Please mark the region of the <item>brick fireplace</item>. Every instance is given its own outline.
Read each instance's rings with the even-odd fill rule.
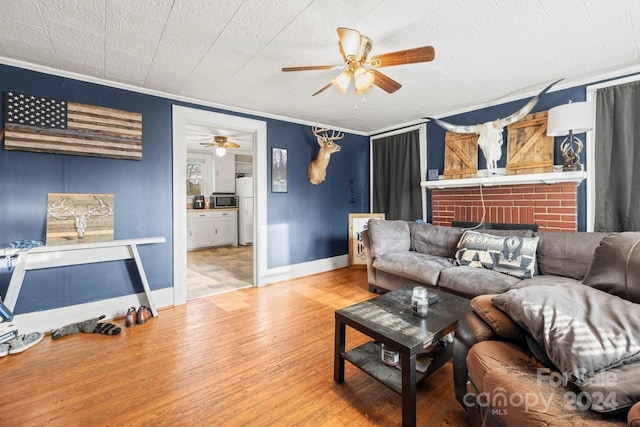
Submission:
[[[484,222],[505,223],[537,224],[540,231],[577,231],[577,186],[580,182],[562,182],[547,184],[549,183],[535,183],[487,186],[482,187],[482,195],[480,186],[471,186],[440,188],[434,186],[424,185],[431,188],[432,202],[432,224],[450,226],[453,221],[462,221],[481,222],[483,214],[483,197],[486,210]]]

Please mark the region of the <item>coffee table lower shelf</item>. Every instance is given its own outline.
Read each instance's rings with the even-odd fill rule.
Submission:
[[[390,388],[398,394],[402,394],[402,374],[401,369],[384,364],[381,359],[381,344],[372,341],[364,344],[349,351],[342,353],[342,357],[346,360],[374,378]],[[425,372],[416,371],[416,384],[433,373],[445,363],[452,358],[453,347],[453,343],[449,343],[444,346],[436,346],[430,355],[433,359]]]

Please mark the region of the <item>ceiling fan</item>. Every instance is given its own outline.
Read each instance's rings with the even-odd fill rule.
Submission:
[[[367,92],[374,84],[388,93],[392,93],[400,89],[402,85],[376,69],[378,68],[432,61],[435,57],[435,52],[433,46],[425,46],[382,54],[367,58],[372,47],[372,40],[354,29],[339,27],[337,31],[339,39],[338,48],[345,62],[341,65],[325,65],[290,67],[283,67],[282,72],[320,70],[343,70],[341,74],[336,77],[329,83],[312,95],[317,95],[333,85],[342,93],[345,94],[353,77],[355,93],[360,94]]]
[[[225,136],[214,136],[213,142],[201,142],[200,144],[204,146],[211,147],[216,147],[216,154],[221,157],[225,155],[227,148],[240,148],[240,146],[237,142],[228,141],[228,138]]]

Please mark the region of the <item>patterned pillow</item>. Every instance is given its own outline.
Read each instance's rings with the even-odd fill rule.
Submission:
[[[458,264],[473,267],[489,269],[523,279],[532,277],[535,270],[536,251],[539,237],[497,236],[467,230],[459,241],[455,259]]]

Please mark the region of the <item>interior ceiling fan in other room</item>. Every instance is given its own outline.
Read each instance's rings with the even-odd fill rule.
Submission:
[[[227,148],[239,148],[240,146],[237,142],[228,141],[228,138],[225,136],[214,136],[213,142],[201,142],[200,144],[204,146],[211,147],[216,147],[216,154],[221,157],[225,155]]]
[[[342,93],[346,93],[352,78],[354,82],[355,94],[361,94],[367,92],[374,84],[388,93],[392,93],[400,89],[402,85],[377,70],[378,68],[432,61],[435,57],[435,52],[433,46],[426,46],[376,55],[370,58],[368,56],[372,46],[372,40],[354,29],[339,27],[337,31],[339,37],[338,48],[345,62],[341,65],[326,65],[291,67],[283,67],[282,72],[320,70],[343,70],[341,74],[336,77],[329,83],[312,95],[317,95],[333,85]]]

